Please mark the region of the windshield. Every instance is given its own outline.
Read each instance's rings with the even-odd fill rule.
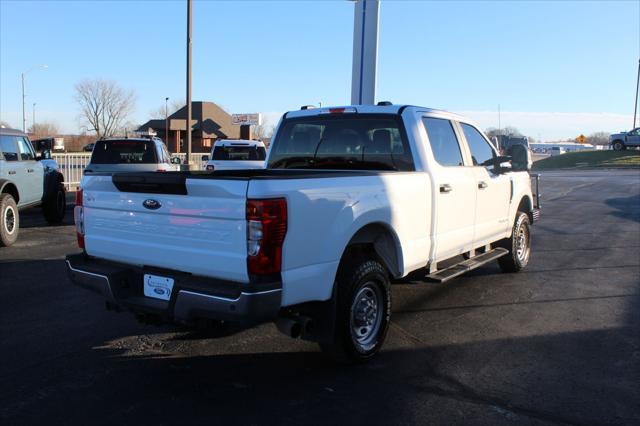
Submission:
[[[354,114],[320,115],[284,120],[274,140],[268,168],[278,169],[285,168],[304,169],[308,168],[342,170],[414,170],[412,157],[400,116],[385,114]]]
[[[213,151],[212,158],[213,160],[234,161],[232,160],[249,161],[264,161],[266,157],[266,151],[264,147],[256,146],[216,146]]]
[[[109,140],[105,141],[97,141],[92,153],[91,164],[153,164],[158,162],[157,156],[152,141],[120,140]]]

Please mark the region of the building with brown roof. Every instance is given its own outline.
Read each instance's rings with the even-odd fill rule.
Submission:
[[[198,101],[192,103],[192,118],[191,122],[192,142],[192,152],[208,152],[217,139],[240,139],[240,126],[233,125],[231,115],[226,112],[213,102],[206,102]],[[168,117],[168,133],[166,129],[166,123],[164,119],[152,119],[138,128],[138,132],[154,132],[165,141],[170,152],[177,153],[186,151],[186,105]]]

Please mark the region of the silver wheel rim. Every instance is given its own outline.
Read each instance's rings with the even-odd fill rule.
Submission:
[[[365,284],[358,292],[354,298],[351,309],[351,316],[350,321],[352,336],[355,341],[362,349],[367,350],[373,346],[376,342],[382,321],[382,306],[383,300],[381,292],[376,284],[370,281]]]
[[[15,212],[12,206],[8,206],[5,210],[4,215],[4,226],[8,234],[12,235],[15,231],[15,221],[16,219]]]
[[[519,227],[517,232],[516,239],[516,254],[518,259],[522,262],[526,261],[529,254],[529,238],[528,229],[523,222]]]

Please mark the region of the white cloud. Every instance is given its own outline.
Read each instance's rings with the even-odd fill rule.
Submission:
[[[633,121],[633,116],[629,115],[609,113],[554,112],[533,112],[501,111],[501,127],[512,126],[518,128],[523,134],[546,141],[574,138],[581,134],[587,135],[594,132],[603,131],[612,133],[630,129]],[[498,127],[498,111],[455,111],[458,113],[472,119],[483,129],[490,127]]]

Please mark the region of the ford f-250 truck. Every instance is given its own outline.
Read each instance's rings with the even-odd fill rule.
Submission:
[[[530,259],[531,223],[540,216],[526,165],[530,162],[498,156],[494,147],[477,127],[461,116],[428,108],[385,104],[302,110],[285,113],[277,128],[265,169],[201,172],[86,174],[75,210],[78,242],[84,252],[66,257],[68,271],[73,282],[103,294],[111,308],[133,311],[139,318],[185,322],[207,319],[252,322],[275,320],[279,329],[292,336],[319,342],[321,348],[341,360],[366,361],[378,352],[385,338],[391,315],[390,282],[422,269],[426,280],[442,282],[496,259],[504,271],[515,272],[525,267]],[[458,257],[461,261],[440,269],[443,261]]]

